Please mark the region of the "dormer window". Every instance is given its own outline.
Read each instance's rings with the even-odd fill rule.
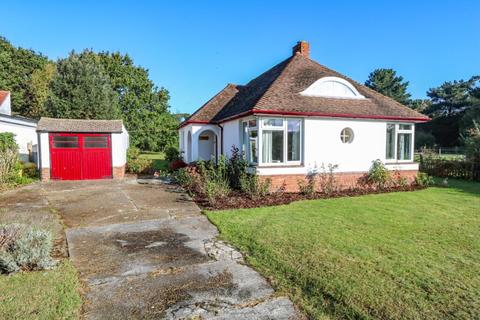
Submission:
[[[359,93],[357,89],[350,83],[344,79],[337,77],[325,77],[316,81],[306,89],[303,92],[299,93],[304,96],[319,97],[339,98],[350,99],[365,99],[365,97]]]

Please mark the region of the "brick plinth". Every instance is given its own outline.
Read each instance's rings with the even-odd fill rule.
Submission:
[[[118,167],[113,167],[113,178],[116,179],[123,179],[125,175],[125,165]]]
[[[50,180],[50,168],[41,168],[40,172],[41,180],[42,182],[46,182]]]
[[[298,185],[299,181],[307,181],[307,177],[305,175],[293,174],[288,174],[286,175],[263,175],[259,177],[263,180],[269,178],[270,178],[271,182],[271,191],[275,191],[280,188],[284,187],[286,192],[299,192],[299,187]],[[359,179],[363,177],[365,173],[363,172],[353,172],[349,173],[334,173],[335,181],[335,186],[341,189],[347,189],[357,187],[359,186]],[[401,176],[406,178],[409,183],[414,181],[418,171],[416,170],[406,170],[402,171],[397,171]],[[319,188],[319,178],[317,175],[317,188]]]

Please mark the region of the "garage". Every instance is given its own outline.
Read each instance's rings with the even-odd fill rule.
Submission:
[[[59,180],[87,180],[121,178],[124,176],[126,160],[126,152],[128,148],[128,134],[121,120],[85,120],[41,118],[37,127],[40,144],[40,164],[42,180],[45,181],[50,179]]]

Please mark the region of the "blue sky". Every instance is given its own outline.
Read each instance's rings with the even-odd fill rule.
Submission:
[[[363,83],[371,70],[380,67],[390,67],[410,81],[410,90],[414,97],[425,97],[425,91],[448,80],[465,79],[480,72],[480,1],[231,1],[41,1],[17,1],[3,0],[0,22],[0,33],[15,45],[35,49],[53,59],[65,56],[73,49],[91,48],[95,50],[119,51],[130,54],[138,64],[148,68],[156,85],[165,87],[170,91],[172,112],[192,112],[228,83],[242,84],[289,56],[296,40],[308,40],[311,45],[311,57],[321,63]]]

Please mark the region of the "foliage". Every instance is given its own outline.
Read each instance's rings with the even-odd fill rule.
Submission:
[[[453,319],[478,319],[478,303],[480,299],[478,268],[480,240],[478,210],[480,206],[480,183],[450,181],[451,188],[432,188],[411,192],[390,193],[366,196],[295,202],[288,205],[262,208],[207,212],[208,218],[219,228],[221,237],[245,253],[248,261],[281,292],[286,292],[297,305],[306,312],[309,319]]]
[[[417,149],[427,147],[432,148],[435,144],[435,136],[430,132],[423,131],[417,130],[415,136],[415,149]]]
[[[308,173],[305,179],[299,179],[297,182],[299,190],[300,193],[309,197],[313,197],[316,194],[317,190],[317,181],[316,181],[318,173],[318,167],[317,169],[316,167],[311,170]]]
[[[223,154],[215,165],[214,160],[206,162],[202,161],[198,161],[198,170],[199,178],[196,191],[205,196],[210,204],[214,205],[219,199],[224,198],[229,194],[231,190],[228,178],[228,167],[227,160]]]
[[[55,264],[50,256],[53,245],[52,237],[50,232],[33,228],[25,225],[12,224],[0,225],[0,250],[2,253],[0,256],[0,272],[8,273],[20,270],[40,270],[52,268]]]
[[[240,182],[240,190],[248,196],[253,199],[259,198],[260,197],[264,197],[269,194],[270,189],[271,185],[271,179],[269,178],[261,180],[258,175],[254,174],[246,173],[242,173],[239,180]]]
[[[0,187],[6,184],[11,181],[14,177],[16,173],[16,165],[18,161],[18,147],[15,141],[14,134],[6,132],[8,133],[0,133]]]
[[[247,171],[248,167],[248,163],[243,152],[239,151],[241,150],[235,146],[232,146],[231,155],[229,159],[228,170],[228,174],[231,187],[236,190],[242,190],[241,182],[242,176],[245,180],[249,178],[244,176],[248,173]]]
[[[26,177],[29,178],[38,178],[38,172],[36,164],[31,162],[27,162],[23,163],[23,162],[19,165],[21,165],[21,175]]]
[[[149,77],[148,69],[135,65],[133,59],[127,54],[124,55],[118,52],[101,52],[95,55],[97,55],[102,66],[109,78],[111,87],[116,93],[118,98],[118,102],[126,127],[130,134],[132,146],[145,150],[158,151],[163,150],[168,146],[176,145],[178,141],[176,128],[179,122],[169,111],[169,92],[164,88],[157,88]]]
[[[168,146],[165,150],[165,158],[169,163],[177,160],[181,160],[182,158],[182,157],[177,147],[173,146]]]
[[[57,61],[56,71],[50,84],[50,91],[45,105],[46,113],[55,118],[82,119],[121,119],[121,114],[119,106],[117,93],[113,90],[108,76],[98,56],[88,49],[80,53],[71,52],[68,57]]]
[[[338,167],[338,165],[334,165],[329,163],[326,168],[324,164],[322,163],[321,167],[321,171],[318,173],[320,189],[324,194],[329,195],[330,195],[336,191],[337,191],[338,187],[337,186],[337,182],[335,178],[334,172]]]
[[[478,122],[474,121],[474,127],[468,130],[467,135],[468,136],[464,137],[465,142],[466,152],[467,159],[480,165],[480,122]]]
[[[445,82],[440,86],[436,88],[432,88],[428,90],[427,94],[432,101],[431,106],[425,110],[426,114],[436,117],[441,116],[450,116],[464,111],[472,106],[472,98],[471,94],[478,84],[480,76],[474,76],[468,80],[456,80],[452,82],[449,81]]]
[[[423,187],[427,187],[433,185],[434,183],[434,179],[426,173],[422,172],[418,172],[417,176],[415,178],[415,183],[419,186]]]
[[[50,84],[53,78],[56,71],[56,64],[49,62],[42,66],[42,68],[36,69],[33,71],[27,84],[27,89],[25,100],[27,108],[22,112],[22,115],[33,118],[38,119],[42,116],[46,114],[45,108],[45,104],[48,98],[50,91]]]
[[[130,147],[127,151],[127,164],[126,168],[127,172],[137,174],[146,173],[151,169],[153,162],[152,160],[140,157],[140,151],[138,148],[134,147]]]
[[[413,99],[408,102],[408,106],[412,109],[421,113],[425,113],[423,112],[430,107],[432,103],[431,100],[427,99]]]
[[[381,190],[387,187],[391,180],[391,176],[389,171],[381,161],[379,159],[372,161],[372,164],[365,178],[366,183],[375,187]]]
[[[35,72],[42,69],[48,63],[48,59],[43,55],[32,50],[25,49],[18,47],[14,47],[9,41],[0,36],[0,90],[7,90],[11,92],[12,111],[28,116],[31,112],[31,97],[39,94],[36,86],[31,85],[32,77]]]
[[[427,173],[433,176],[445,178],[456,178],[460,179],[480,181],[480,162],[469,159],[455,158],[451,159],[447,159],[436,156],[436,155],[426,152],[420,155],[420,171]]]
[[[365,85],[374,90],[380,93],[392,98],[400,103],[407,105],[409,103],[411,95],[407,92],[409,82],[404,80],[402,76],[397,76],[396,72],[392,69],[376,69],[370,73]]]

